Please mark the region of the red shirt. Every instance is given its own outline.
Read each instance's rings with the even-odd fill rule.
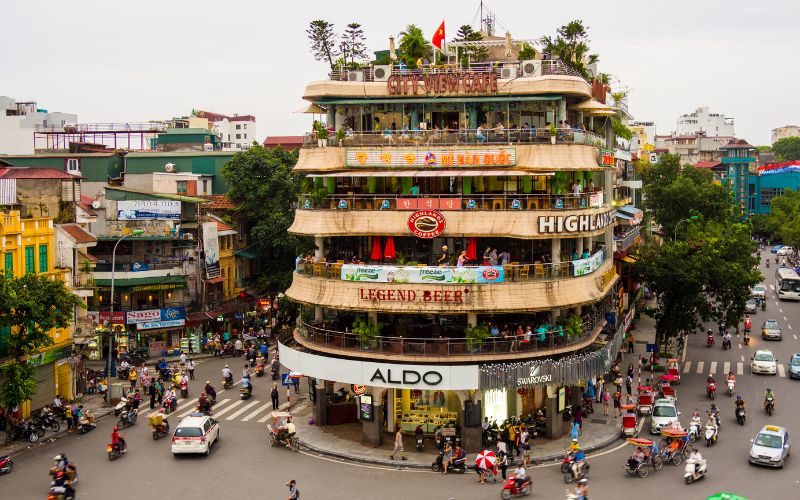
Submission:
[[[113,430],[111,435],[112,443],[113,444],[117,444],[119,440],[119,434],[117,430]]]

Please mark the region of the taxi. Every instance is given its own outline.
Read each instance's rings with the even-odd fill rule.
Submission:
[[[189,453],[194,454],[201,454],[208,456],[212,445],[219,439],[219,425],[217,421],[209,416],[198,413],[191,413],[190,415],[182,419],[175,429],[172,439],[171,446],[171,450],[174,455]]]
[[[749,463],[759,465],[778,468],[782,468],[790,452],[790,446],[788,432],[785,428],[779,426],[769,425],[764,425],[752,441],[752,446],[749,453]]]

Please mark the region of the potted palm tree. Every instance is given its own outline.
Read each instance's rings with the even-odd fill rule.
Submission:
[[[469,325],[465,330],[466,343],[470,352],[476,352],[480,350],[480,346],[490,337],[489,329],[484,325],[473,326]]]
[[[374,323],[368,320],[365,321],[362,317],[356,317],[352,326],[352,331],[359,339],[362,349],[367,349],[377,347],[377,337],[379,336],[382,325],[378,323]]]
[[[558,131],[555,125],[556,124],[551,124],[549,131],[550,133],[551,144],[555,145],[556,143],[556,139]]]

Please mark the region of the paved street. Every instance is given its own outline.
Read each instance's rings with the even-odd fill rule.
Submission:
[[[152,441],[145,417],[151,410],[143,409],[139,423],[126,431],[130,452],[112,463],[107,460],[104,449],[114,422],[110,417],[102,420],[97,430],[85,435],[72,435],[17,456],[14,474],[2,478],[2,498],[43,498],[48,484],[47,470],[54,454],[63,452],[80,466],[80,498],[137,498],[160,495],[179,487],[184,496],[200,498],[283,498],[287,479],[297,478],[304,498],[346,499],[358,492],[371,492],[387,499],[429,498],[434,499],[473,499],[498,497],[500,485],[477,485],[474,474],[443,476],[423,471],[398,470],[362,464],[343,463],[304,452],[294,454],[282,448],[272,449],[265,445],[266,423],[271,407],[268,395],[271,377],[254,378],[254,397],[248,401],[238,399],[238,386],[219,393],[215,414],[221,425],[221,438],[209,457],[171,457],[169,439]],[[800,347],[794,331],[800,324],[800,303],[778,302],[771,289],[767,312],[759,312],[753,318],[754,333],[766,317],[779,319],[784,328],[784,340],[767,343],[754,334],[750,346],[741,346],[735,336],[733,350],[723,352],[719,341],[712,349],[705,348],[705,335],[691,335],[682,381],[678,388],[681,421],[686,425],[694,408],[706,411],[710,403],[705,396],[705,377],[712,371],[722,388],[725,370],[732,369],[737,375],[737,390],[748,403],[747,425],[739,427],[733,417],[733,401],[721,390],[717,402],[723,417],[719,442],[710,449],[700,444],[701,453],[709,460],[710,476],[688,487],[682,481],[683,467],[668,466],[644,479],[627,476],[621,467],[632,448],[621,443],[589,457],[592,467],[590,486],[592,498],[612,498],[645,490],[650,498],[700,498],[718,491],[731,491],[754,498],[792,497],[797,484],[794,457],[783,471],[749,466],[746,458],[752,436],[767,421],[790,428],[792,440],[798,440],[796,417],[800,404],[789,399],[796,389],[783,370],[776,376],[756,376],[749,374],[749,357],[757,348],[771,348],[782,364]],[[244,361],[209,359],[199,362],[197,380],[190,386],[191,398],[180,402],[178,411],[169,418],[173,425],[193,408],[199,387],[207,378],[219,387],[220,370],[227,362],[238,376]],[[556,463],[533,468],[535,498],[563,498],[566,487]],[[774,417],[768,420],[761,406],[763,392],[769,385],[779,397]],[[765,270],[767,285],[773,284],[772,272]],[[285,402],[286,390],[281,388],[281,403]],[[647,436],[646,421],[641,435]],[[120,484],[134,485],[121,490]]]

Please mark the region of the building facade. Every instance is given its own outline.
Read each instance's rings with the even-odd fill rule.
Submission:
[[[749,175],[748,198],[749,214],[766,214],[770,212],[772,200],[776,197],[781,196],[789,189],[796,191],[800,190],[800,161],[777,163],[759,166],[756,175]]]
[[[31,154],[35,153],[34,140],[34,133],[37,128],[63,130],[65,125],[77,123],[77,115],[68,113],[52,112],[39,108],[35,101],[19,102],[12,98],[5,96],[0,96],[0,154]]]
[[[710,113],[708,107],[699,107],[694,112],[682,115],[677,120],[674,136],[685,136],[702,134],[708,137],[732,137],[735,135],[734,128],[734,119],[726,117],[723,113]]]
[[[724,183],[730,189],[736,205],[742,215],[746,215],[749,210],[750,175],[756,173],[756,148],[752,146],[742,139],[735,139],[720,149],[725,153],[721,160],[725,173]]]
[[[800,137],[800,126],[794,125],[788,125],[776,128],[771,131],[771,143],[773,144],[781,139],[792,137]]]
[[[282,364],[311,377],[315,419],[318,425],[360,420],[365,444],[377,445],[397,427],[411,434],[419,423],[431,434],[437,426],[454,429],[469,450],[480,447],[480,420],[541,412],[542,432],[554,437],[566,432],[562,412],[581,395],[578,385],[606,370],[621,341],[614,309],[618,277],[613,262],[616,211],[613,205],[617,160],[629,161],[631,156],[619,155],[609,122],[594,117],[615,115],[617,111],[592,98],[592,85],[558,61],[536,61],[530,64],[508,61],[477,70],[454,70],[434,76],[388,67],[371,67],[354,76],[334,73],[329,80],[308,83],[303,98],[327,111],[327,128],[341,132],[327,139],[308,133],[295,170],[314,180],[309,193],[301,197],[290,233],[315,238],[315,255],[299,257],[287,296],[303,308],[295,331],[280,342]],[[358,407],[329,403],[328,395],[344,386],[360,395]]]

